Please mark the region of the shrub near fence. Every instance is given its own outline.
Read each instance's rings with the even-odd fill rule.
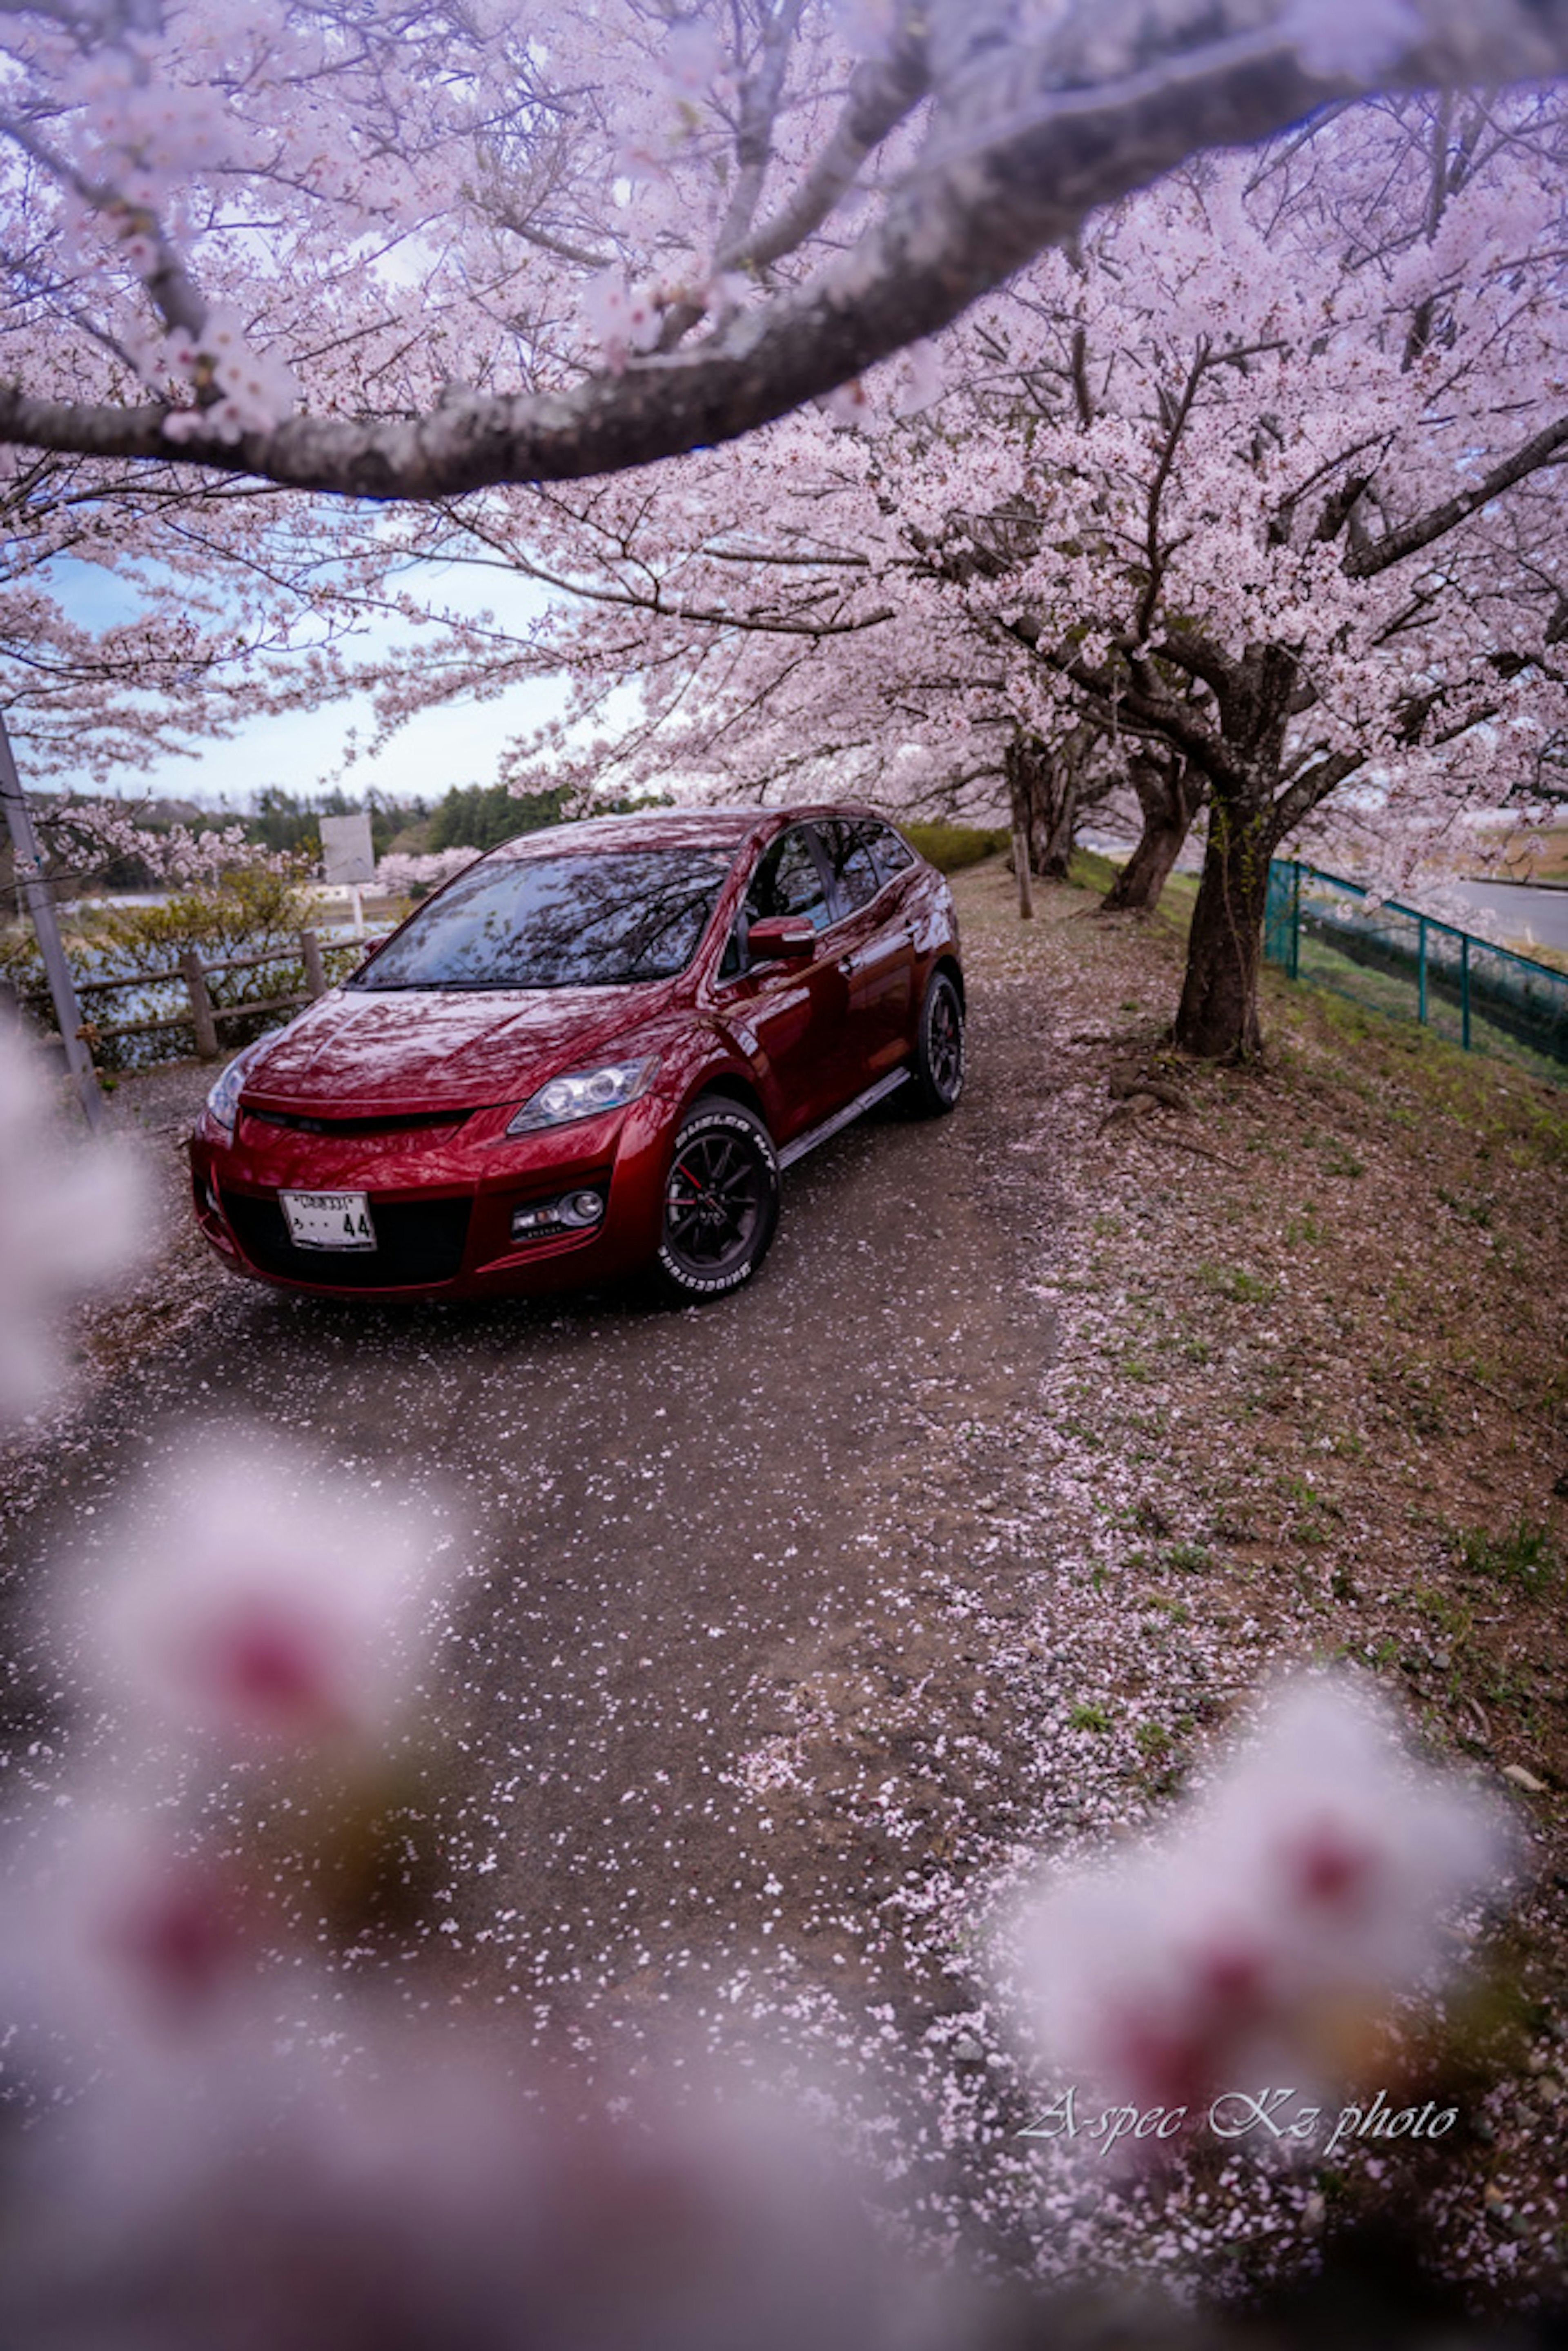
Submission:
[[[1264,956],[1295,977],[1328,987],[1379,1011],[1410,1019],[1464,1049],[1495,1054],[1556,1083],[1568,1083],[1568,977],[1396,902],[1375,902],[1357,884],[1296,861],[1274,861],[1270,867]]]

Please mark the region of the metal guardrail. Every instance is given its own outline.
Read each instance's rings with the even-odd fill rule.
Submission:
[[[1270,866],[1264,933],[1264,957],[1296,978],[1324,986],[1381,1012],[1410,1019],[1467,1050],[1494,1054],[1558,1083],[1568,1083],[1568,976],[1397,902],[1376,900],[1363,887],[1299,861],[1274,860]]]

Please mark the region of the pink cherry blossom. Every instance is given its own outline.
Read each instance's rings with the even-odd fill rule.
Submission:
[[[62,1383],[63,1320],[76,1301],[113,1284],[131,1269],[145,1243],[148,1203],[143,1167],[123,1141],[91,1143],[71,1137],[45,1073],[44,1050],[9,1019],[0,1019],[0,1425],[38,1408]]]
[[[418,1517],[242,1437],[196,1454],[169,1496],[145,1497],[122,1532],[114,1586],[97,1607],[86,1594],[82,1604],[102,1628],[99,1642],[107,1677],[171,1721],[235,1750],[374,1742],[390,1729],[421,1668],[423,1614],[436,1579],[433,1531]]]
[[[1157,1837],[1131,1857],[1061,1873],[1026,1910],[1016,1928],[1030,2026],[1054,2065],[1141,2107],[1183,2105],[1194,2116],[1219,2093],[1287,2081],[1305,2095],[1341,2080],[1346,2057],[1400,2000],[1437,1988],[1453,1969],[1454,1948],[1441,1931],[1454,1907],[1498,1885],[1508,1849],[1500,1821],[1470,1788],[1416,1761],[1402,1746],[1391,1717],[1368,1689],[1319,1677],[1299,1680],[1275,1695],[1259,1730]]]
[[[527,22],[503,9],[321,8],[283,0],[276,7],[17,9],[5,19],[0,135],[10,157],[12,298],[5,312],[0,432],[46,451],[232,472],[240,462],[300,488],[441,498],[524,477],[583,478],[713,442],[833,390],[959,318],[1128,192],[1188,162],[1197,123],[1231,146],[1291,129],[1328,83],[1350,94],[1378,82],[1536,86],[1568,57],[1563,30],[1515,0],[1479,0],[1451,19],[1398,0],[1297,0],[1271,16],[1245,0],[1119,13],[1076,0],[977,19],[963,0],[807,0],[799,7],[641,0],[553,0]],[[155,437],[121,360],[138,328],[191,334],[211,356],[232,321],[266,375]],[[718,271],[748,277],[745,370],[726,339],[699,337],[699,306],[610,319],[595,281],[702,286]],[[678,377],[627,364],[667,334],[685,362]],[[466,383],[487,429],[459,428],[444,392]],[[579,346],[562,322],[587,319],[591,339]]]
[[[402,895],[420,883],[429,888],[436,888],[472,863],[478,852],[466,848],[456,848],[423,854],[389,852],[377,861],[377,883],[382,889]]]

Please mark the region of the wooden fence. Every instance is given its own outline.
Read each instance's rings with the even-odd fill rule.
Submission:
[[[225,1024],[260,1015],[298,1009],[325,994],[329,986],[322,944],[316,931],[307,927],[298,935],[307,984],[303,992],[227,1004],[214,1003],[210,982],[221,976],[276,965],[289,959],[286,952],[276,948],[268,953],[206,961],[193,949],[183,951],[175,967],[114,978],[76,980],[76,991],[84,1014],[80,1033],[96,1057],[99,1046],[114,1040],[151,1035],[158,1031],[189,1028],[193,1031],[197,1057],[207,1061],[217,1058],[222,1049],[220,1030]],[[122,1022],[99,1020],[89,1008],[106,998],[177,983],[184,985],[187,1008]],[[356,960],[365,953],[365,942],[351,943]]]

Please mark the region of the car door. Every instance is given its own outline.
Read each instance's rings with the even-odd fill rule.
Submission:
[[[848,1093],[859,1092],[906,1057],[911,1034],[915,960],[913,929],[904,904],[904,890],[890,880],[878,853],[878,838],[886,829],[869,820],[832,819],[817,825],[840,914],[825,942],[846,985],[844,1047],[852,1066]]]
[[[800,916],[825,935],[834,915],[825,864],[811,829],[803,825],[789,828],[764,849],[747,887],[727,963],[740,967],[717,983],[718,1008],[747,1058],[760,1061],[766,1103],[775,1141],[783,1144],[831,1113],[854,1092],[846,1045],[848,984],[833,956],[820,949],[809,962],[792,959],[753,964],[747,960],[747,935],[749,923],[775,916]]]

